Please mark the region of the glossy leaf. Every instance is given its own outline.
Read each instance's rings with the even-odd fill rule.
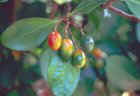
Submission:
[[[126,3],[131,11],[133,12],[136,17],[140,18],[140,10],[139,12],[140,6],[140,1],[138,0],[127,0]]]
[[[139,75],[140,70],[136,67],[135,63],[126,57],[125,56],[121,56],[115,55],[116,56],[112,56],[107,59],[107,64],[106,68],[107,74],[108,79],[112,84],[113,85],[122,90],[128,90],[130,89],[135,90],[139,90],[140,88],[140,73]]]
[[[42,74],[46,80],[47,80],[49,85],[52,89],[52,90],[55,95],[56,96],[71,96],[76,87],[78,83],[80,74],[80,70],[72,66],[73,65],[69,62],[63,62],[61,57],[57,56],[57,54],[53,51],[49,49],[47,49],[45,53],[41,56],[41,68]]]
[[[10,92],[9,91],[8,96],[19,96],[18,92],[15,90],[14,90]]]
[[[0,3],[4,3],[8,1],[9,0],[0,0]]]
[[[127,0],[138,4],[140,4],[140,0]]]
[[[96,8],[98,7],[106,1],[104,0],[99,0],[101,1],[97,0],[82,0],[79,4],[75,9],[73,12],[73,13],[77,12],[87,14],[91,12]]]
[[[2,41],[3,45],[4,45],[9,48],[16,50],[29,50],[38,46],[45,40],[49,32],[53,31],[54,25],[55,24],[57,20],[51,20],[43,18],[31,18],[27,19],[24,19],[20,20],[13,24],[8,28],[7,29],[4,33],[3,35],[2,33]]]
[[[139,43],[140,41],[140,23],[138,23],[136,29],[136,36]]]

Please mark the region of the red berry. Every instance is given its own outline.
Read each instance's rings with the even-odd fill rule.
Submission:
[[[51,32],[48,36],[48,44],[51,49],[55,51],[59,50],[61,46],[62,40],[62,38],[59,32]]]

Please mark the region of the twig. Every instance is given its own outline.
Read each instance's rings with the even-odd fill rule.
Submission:
[[[119,9],[112,6],[111,5],[108,9],[114,12],[119,14],[119,15],[127,18],[131,20],[136,22],[140,22],[140,19],[136,17],[125,12]]]
[[[68,20],[64,29],[64,37],[67,38],[68,36],[68,31],[70,26],[70,22]]]
[[[54,19],[55,14],[58,9],[58,6],[55,2],[54,4],[50,14],[50,19]]]
[[[84,30],[81,26],[80,31],[82,36],[85,35]]]
[[[71,30],[69,32],[71,36],[72,40],[73,43],[76,49],[78,49],[78,46],[74,38]]]
[[[70,13],[72,8],[70,3],[68,3],[67,6],[67,14],[69,14],[69,11]]]
[[[60,18],[58,22],[56,24],[54,29],[55,33],[58,29],[58,26],[61,24],[64,19],[62,18]]]
[[[140,22],[140,18],[138,18],[123,11],[119,9],[112,6],[112,3],[118,0],[110,0],[107,2],[100,7],[105,8],[106,8],[120,15],[121,16],[136,22]]]
[[[110,0],[108,1],[104,4],[102,6],[103,8],[107,8],[111,5],[112,7],[112,3],[118,0]]]

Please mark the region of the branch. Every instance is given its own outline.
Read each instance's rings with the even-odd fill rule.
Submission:
[[[58,9],[58,6],[55,2],[54,4],[50,14],[50,19],[54,19],[55,13],[56,13]]]
[[[140,22],[140,19],[136,17],[125,12],[119,9],[112,6],[111,6],[109,7],[108,8],[108,9],[120,15],[121,16],[122,16],[136,22]]]
[[[109,0],[104,4],[101,6],[104,8],[109,8],[107,7],[112,6],[112,3],[118,0]]]
[[[112,6],[112,3],[118,0],[110,0],[107,2],[100,7],[105,8],[106,8],[120,15],[121,16],[136,22],[140,22],[140,18],[138,18],[123,11],[119,9]]]

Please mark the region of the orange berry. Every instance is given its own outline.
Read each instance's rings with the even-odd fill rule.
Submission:
[[[12,54],[14,56],[15,60],[19,60],[22,54],[20,51],[12,51],[11,55]]]
[[[63,39],[63,40],[61,48],[61,56],[65,59],[67,59],[71,57],[74,51],[74,48],[72,40],[68,39],[70,38],[67,38]]]
[[[93,55],[94,55],[96,59],[102,59],[104,57],[103,54],[104,53],[101,49],[97,48],[96,47],[93,51]]]

